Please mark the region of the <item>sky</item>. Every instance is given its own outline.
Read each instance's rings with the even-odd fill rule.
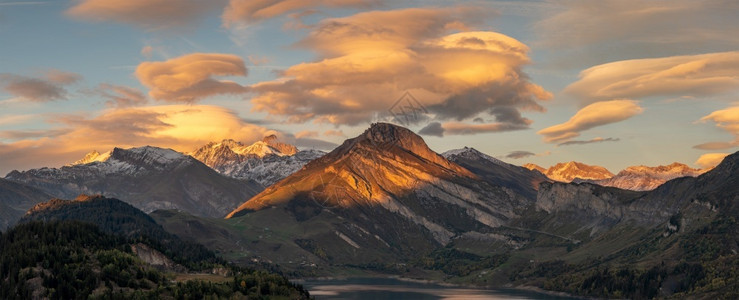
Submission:
[[[726,155],[739,149],[739,2],[731,0],[476,1],[298,0],[114,0],[34,1],[0,0],[0,173],[42,167],[58,167],[79,159],[89,152],[152,145],[188,153],[209,142],[231,139],[250,144],[271,133],[301,148],[328,150],[365,130],[372,122],[393,122],[419,133],[436,152],[469,146],[513,164],[535,163],[547,167],[559,162],[574,161],[603,166],[615,173],[631,165],[657,166],[678,162],[701,168],[713,167]]]

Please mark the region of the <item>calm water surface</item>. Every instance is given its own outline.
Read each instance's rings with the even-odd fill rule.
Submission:
[[[447,299],[452,300],[473,299],[573,299],[571,298],[548,295],[534,292],[508,289],[498,290],[480,289],[461,287],[452,287],[406,281],[390,278],[352,278],[354,279],[330,280],[317,280],[297,281],[310,291],[310,294],[318,299],[358,299],[362,300],[377,299],[385,299],[389,300],[400,299],[426,299],[430,300]]]

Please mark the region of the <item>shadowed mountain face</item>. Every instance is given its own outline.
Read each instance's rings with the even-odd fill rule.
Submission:
[[[474,173],[491,185],[505,187],[533,201],[536,197],[538,188],[541,182],[550,181],[546,176],[539,172],[522,167],[509,164],[480,152],[473,148],[466,148],[447,151],[442,156]]]
[[[35,187],[53,196],[61,198],[73,198],[80,194],[100,194],[121,199],[146,212],[150,212],[157,209],[179,209],[198,216],[222,217],[246,199],[261,191],[262,186],[254,182],[238,180],[221,175],[195,159],[172,150],[147,146],[139,148],[125,149],[115,148],[106,160],[87,164],[67,166],[60,168],[42,168],[22,172],[14,171],[7,175],[6,179]]]
[[[0,179],[0,230],[4,230],[13,225],[24,215],[27,210],[38,203],[49,200],[52,196],[38,189],[15,182],[3,179]]]

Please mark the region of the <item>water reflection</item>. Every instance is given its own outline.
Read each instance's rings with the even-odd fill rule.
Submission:
[[[443,286],[432,284],[404,281],[391,278],[355,278],[343,280],[319,280],[297,281],[305,286],[316,299],[356,299],[360,300],[371,299],[412,299],[433,300],[490,299],[571,299],[571,298],[555,296],[520,290],[493,290]]]

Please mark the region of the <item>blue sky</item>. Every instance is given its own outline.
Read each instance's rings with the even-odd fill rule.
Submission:
[[[420,133],[437,152],[469,146],[514,164],[535,163],[545,167],[569,160],[604,166],[614,173],[630,165],[662,165],[677,161],[696,167],[709,167],[739,146],[739,39],[735,34],[739,26],[739,4],[730,1],[440,1],[325,0],[318,1],[244,0],[86,0],[78,1],[0,1],[0,173],[44,166],[60,166],[75,160],[92,150],[107,151],[115,147],[134,147],[148,144],[188,152],[209,141],[230,138],[250,143],[272,132],[302,148],[329,148],[364,131],[372,121],[393,121],[387,109],[408,90],[428,113],[408,128]]]

